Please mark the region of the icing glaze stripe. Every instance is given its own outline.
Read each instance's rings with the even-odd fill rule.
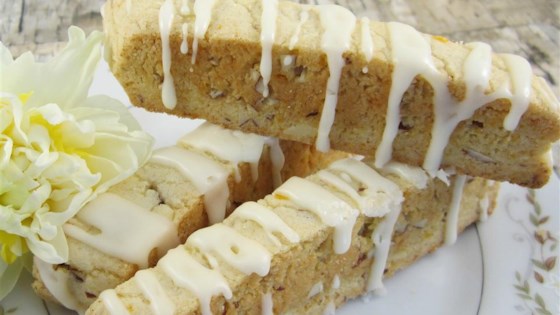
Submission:
[[[290,39],[289,46],[289,50],[293,50],[295,46],[299,40],[299,36],[302,28],[309,18],[309,11],[310,7],[308,6],[303,6],[301,12],[300,10],[299,20],[294,33]]]
[[[239,218],[247,220],[251,220],[259,224],[266,232],[270,240],[277,246],[281,246],[281,241],[272,233],[281,233],[290,243],[296,243],[300,241],[299,235],[291,228],[276,214],[269,208],[256,202],[246,202],[236,209],[231,216],[233,218]]]
[[[316,146],[319,151],[325,152],[330,149],[330,144],[329,135],[334,121],[338,99],[340,80],[345,61],[343,57],[343,53],[350,48],[352,34],[356,24],[356,18],[352,12],[345,8],[335,5],[322,5],[316,7],[318,11],[323,31],[321,42],[321,48],[327,57],[329,72],[329,78],[327,82],[325,98],[319,124],[316,142]],[[337,24],[332,22],[337,20]]]
[[[392,210],[379,224],[372,235],[372,239],[375,246],[373,260],[368,281],[367,290],[372,291],[377,294],[384,294],[386,291],[382,281],[385,268],[386,268],[387,261],[390,250],[393,231],[401,211],[400,207]]]
[[[460,207],[463,191],[466,180],[466,175],[458,175],[455,180],[453,190],[452,198],[451,202],[450,207],[447,213],[446,227],[445,238],[445,244],[448,245],[454,244],[456,242],[457,236],[458,223]]]
[[[472,49],[463,65],[463,75],[466,89],[464,100],[460,102],[450,99],[450,103],[435,102],[434,106],[435,110],[434,124],[432,128],[432,135],[423,166],[428,172],[435,173],[441,164],[445,148],[453,131],[460,122],[471,117],[475,111],[493,98],[493,96],[485,96],[484,92],[487,88],[489,84],[492,61],[492,51],[490,46],[484,43],[475,42],[464,45]]]
[[[221,222],[225,216],[226,208],[229,197],[229,189],[227,181],[230,171],[220,164],[210,159],[203,155],[192,152],[185,149],[174,146],[156,150],[153,154],[151,160],[152,162],[172,167],[178,170],[197,188],[198,192],[204,195],[205,209],[211,224]]]
[[[361,51],[365,59],[368,64],[373,59],[374,45],[370,28],[370,20],[366,17],[360,18],[361,30]],[[369,72],[367,64],[362,70],[363,74]]]
[[[210,24],[212,14],[212,10],[214,6],[216,0],[195,0],[194,7],[194,13],[196,17],[195,21],[194,30],[194,37],[192,47],[192,54],[191,63],[195,64],[198,52],[198,46],[199,40],[203,39],[207,31]]]
[[[102,292],[99,297],[109,314],[114,315],[126,315],[130,313],[125,306],[121,301],[118,296],[114,289],[109,289]]]
[[[133,278],[145,297],[150,301],[150,307],[155,314],[162,315],[173,315],[176,309],[174,303],[170,299],[164,290],[161,284],[152,270],[139,270]]]
[[[249,163],[251,167],[253,182],[257,181],[259,163],[265,143],[269,142],[268,138],[252,134],[248,134],[237,131],[232,131],[210,123],[206,122],[180,139],[178,144],[191,148],[210,153],[221,160],[230,163],[233,168],[236,181],[239,182],[241,179],[239,164],[243,162]]]
[[[512,95],[510,99],[511,107],[509,112],[504,121],[504,128],[509,131],[515,130],[522,116],[528,108],[531,94],[531,90],[532,70],[530,65],[527,60],[519,56],[510,54],[502,54],[501,56],[508,68],[512,87]]]
[[[387,24],[389,32],[392,54],[392,62],[394,66],[390,91],[387,107],[386,122],[381,142],[379,144],[375,154],[375,167],[381,168],[392,159],[392,144],[397,134],[400,121],[400,102],[405,92],[419,73],[428,79],[437,72],[432,60],[431,47],[424,37],[412,27],[401,23],[392,22]],[[434,87],[434,93],[438,92],[437,87]]]
[[[323,223],[335,229],[334,236],[334,252],[338,254],[344,253],[349,249],[351,242],[352,230],[359,212],[355,209],[329,191],[319,185],[305,179],[297,177],[292,177],[276,190],[273,195],[280,199],[288,199],[296,205],[304,210],[312,212],[318,216]]]
[[[161,39],[162,49],[163,78],[162,91],[162,102],[167,109],[174,109],[176,105],[177,100],[173,77],[171,73],[171,65],[172,61],[170,43],[170,34],[175,12],[175,9],[172,0],[165,0],[159,11],[159,26]]]
[[[259,243],[242,235],[232,228],[222,224],[216,224],[194,232],[189,238],[186,244],[200,249],[207,257],[215,255],[219,256],[229,264],[238,270],[247,275],[255,273],[262,277],[268,274],[272,257],[269,251]],[[213,265],[216,259],[210,258],[209,260]],[[212,267],[217,268],[217,266]]]
[[[351,158],[335,161],[329,167],[329,169],[338,171],[348,175],[366,187],[361,193],[362,201],[360,204],[361,211],[368,217],[379,217],[383,216],[396,208],[399,208],[403,200],[403,195],[398,185],[380,175],[373,169],[364,163]]]
[[[63,226],[64,232],[69,236],[102,252],[127,262],[135,264],[142,268],[147,268],[149,256],[153,249],[158,248],[158,255],[163,255],[167,250],[179,244],[177,228],[173,222],[165,217],[141,207],[130,201],[112,193],[103,193],[87,204],[77,213],[76,218],[80,221],[99,230],[99,233],[92,233],[70,222]]]
[[[268,293],[262,295],[261,302],[261,314],[264,315],[272,315],[274,314],[273,309],[273,300],[272,295],[269,291]]]
[[[227,282],[219,271],[206,268],[197,261],[181,246],[171,250],[162,258],[158,264],[166,275],[171,278],[175,285],[186,289],[190,291],[198,298],[202,315],[212,315],[210,303],[213,296],[222,295],[228,300],[232,298],[232,292]]]
[[[263,81],[263,91],[262,93],[263,97],[268,97],[269,93],[269,85],[272,68],[272,48],[275,37],[277,13],[278,13],[278,0],[262,0],[261,32],[260,37],[261,46],[262,50],[261,54],[260,71]]]

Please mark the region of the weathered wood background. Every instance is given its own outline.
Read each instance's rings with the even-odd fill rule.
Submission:
[[[554,87],[555,94],[560,95],[560,1],[555,0],[369,0],[331,0],[349,8],[359,15],[365,15],[371,18],[384,21],[400,21],[414,26],[423,32],[442,35],[457,41],[483,41],[492,45],[495,51],[519,54],[529,59],[532,63],[536,73],[546,78]],[[100,7],[106,0],[0,0],[0,41],[10,48],[14,56],[30,49],[43,60],[62,47],[66,39],[68,26],[76,25],[88,31],[101,28]],[[330,2],[330,0],[301,0],[305,2]]]

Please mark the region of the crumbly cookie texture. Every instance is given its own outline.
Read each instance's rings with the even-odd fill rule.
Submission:
[[[173,79],[178,105],[169,111],[162,102],[162,84],[164,80],[161,37],[158,21],[162,0],[137,0],[128,10],[125,1],[113,0],[107,2],[104,12],[104,26],[107,34],[108,60],[113,72],[124,87],[133,104],[152,111],[165,112],[185,117],[202,118],[231,129],[237,129],[311,144],[315,143],[324,106],[329,69],[326,55],[321,46],[323,30],[317,9],[309,9],[306,23],[300,23],[303,5],[279,1],[275,36],[271,57],[271,74],[268,97],[263,97],[260,69],[262,46],[260,41],[262,3],[256,0],[234,0],[216,1],[211,13],[208,30],[198,42],[196,61],[192,63],[194,25],[196,17],[191,14],[181,15],[182,1],[174,1],[175,13],[169,36],[170,58],[170,75]],[[529,105],[515,130],[509,131],[503,128],[504,120],[510,109],[509,98],[498,98],[477,109],[472,116],[459,123],[451,135],[440,164],[442,168],[453,167],[458,173],[510,182],[529,187],[539,187],[546,183],[551,172],[550,145],[560,137],[560,116],[556,98],[542,78],[532,77]],[[388,103],[395,66],[388,24],[373,21],[368,24],[373,46],[373,54],[369,63],[363,53],[361,25],[356,23],[348,49],[343,54],[344,63],[340,80],[335,118],[330,134],[330,145],[335,149],[373,157],[381,141],[386,123]],[[434,89],[423,76],[418,75],[404,92],[400,105],[401,122],[392,145],[394,160],[417,166],[422,166],[430,141],[434,119],[433,102]],[[455,99],[463,100],[467,93],[464,65],[472,49],[437,36],[423,35],[431,48],[433,63],[439,73],[449,80],[444,85]],[[502,55],[492,53],[489,83],[483,93],[492,94],[511,81],[507,63]],[[183,29],[190,50],[184,55],[180,48],[183,42]],[[290,43],[299,26],[298,40],[291,50]]]
[[[371,236],[385,219],[367,217],[362,214],[358,216],[351,234],[351,243],[347,252],[336,254],[333,248],[336,236],[333,228],[329,227],[316,216],[298,207],[290,200],[272,194],[258,202],[272,211],[300,236],[299,242],[291,242],[281,236],[281,244],[274,244],[262,225],[235,215],[230,216],[221,224],[233,229],[240,235],[258,243],[271,253],[271,261],[269,273],[262,277],[254,273],[248,275],[241,272],[229,262],[214,252],[201,251],[188,242],[180,247],[200,264],[209,269],[209,260],[222,275],[234,295],[227,300],[215,291],[208,291],[213,284],[204,285],[204,288],[196,286],[198,293],[183,288],[178,284],[190,282],[184,279],[171,279],[160,264],[149,270],[163,289],[158,303],[166,299],[165,305],[174,305],[175,314],[199,314],[205,302],[196,296],[206,296],[204,292],[215,292],[209,305],[213,314],[261,314],[266,304],[272,307],[275,314],[320,314],[330,305],[339,305],[366,292],[368,278],[374,259],[372,253],[375,249]],[[446,228],[446,219],[453,194],[453,188],[438,180],[430,180],[426,188],[420,189],[413,185],[409,181],[394,175],[386,175],[403,190],[404,198],[402,209],[394,228],[389,256],[384,269],[384,277],[388,277],[442,245]],[[459,232],[478,219],[482,211],[480,201],[485,198],[489,201],[487,209],[490,213],[494,208],[499,185],[479,178],[465,180],[457,227]],[[133,278],[117,287],[113,292],[124,308],[132,314],[151,314],[154,307],[165,306],[148,300]],[[348,196],[321,181],[317,175],[310,175],[308,180],[328,190],[346,202],[352,203]],[[88,309],[87,314],[108,314],[105,304],[100,298]],[[240,257],[248,253],[241,245],[238,249]],[[269,293],[272,302],[264,303],[262,298]],[[189,277],[187,272],[181,277]]]
[[[177,227],[179,239],[182,243],[195,231],[209,225],[203,197],[192,183],[174,168],[149,162],[137,171],[133,176],[111,188],[109,192],[120,196],[154,212],[171,219]],[[69,248],[69,262],[52,266],[54,272],[64,279],[69,290],[84,310],[95,301],[103,290],[113,288],[130,278],[139,270],[139,266],[111,256],[68,236]],[[262,198],[273,190],[272,174],[273,170],[269,153],[270,147],[266,146],[263,151],[258,167],[258,178],[254,183],[249,163],[241,163],[239,167],[241,178],[239,182],[234,179],[233,166],[223,161],[218,162],[231,170],[228,180],[230,195],[226,212],[228,216],[241,203]],[[281,141],[280,145],[286,159],[282,171],[283,178],[294,176],[305,176],[318,170],[338,159],[349,156],[345,153],[333,151],[326,153],[318,152],[311,146],[289,141]],[[34,277],[33,288],[40,297],[56,303],[61,303],[49,292],[36,268],[34,268]],[[150,258],[150,265],[154,266],[159,258],[154,251]],[[207,153],[201,153],[214,160],[219,160]]]

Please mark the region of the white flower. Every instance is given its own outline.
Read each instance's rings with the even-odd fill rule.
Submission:
[[[122,103],[104,96],[87,96],[101,53],[100,45],[104,35],[96,31],[86,38],[82,30],[73,26],[69,31],[69,43],[61,53],[46,63],[37,63],[29,52],[14,60],[8,49],[0,43],[0,254],[0,300],[4,291],[10,291],[14,277],[4,272],[29,250],[44,261],[55,264],[62,263],[68,259],[68,246],[61,226],[79,211],[85,204],[110,187],[133,174],[150,157],[153,139],[142,130]]]

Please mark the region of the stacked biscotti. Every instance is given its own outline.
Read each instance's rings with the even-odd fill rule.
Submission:
[[[243,202],[262,198],[276,188],[274,181],[293,176],[304,176],[324,167],[336,160],[349,155],[342,152],[321,153],[306,145],[288,141],[279,141],[259,136],[234,132],[205,123],[181,139],[176,146],[160,149],[154,153],[152,159],[131,177],[115,186],[82,209],[64,228],[69,243],[69,261],[65,264],[51,265],[36,259],[34,271],[35,280],[33,287],[40,296],[74,310],[82,312],[95,300],[103,290],[112,288],[132,277],[138,270],[154,266],[167,250],[183,242],[195,231],[221,220]],[[226,156],[201,142],[210,141],[220,145],[219,149],[234,145],[245,152],[234,152],[231,148]],[[180,163],[194,162],[191,168],[206,169],[207,173],[202,172],[190,178],[181,168]],[[208,174],[220,177],[208,191],[202,191],[197,182],[205,181]],[[209,172],[212,167],[218,168],[217,174]],[[208,195],[216,192],[209,201]],[[219,141],[229,141],[229,145],[225,143]]]
[[[108,58],[112,71],[124,87],[134,105],[153,111],[166,112],[184,117],[203,118],[225,127],[317,145],[322,151],[330,148],[375,157],[376,167],[383,167],[390,159],[425,168],[432,175],[442,168],[454,168],[457,173],[505,181],[536,188],[546,183],[551,172],[550,147],[560,136],[560,115],[558,101],[542,78],[534,76],[527,61],[514,55],[493,53],[489,45],[478,43],[459,44],[441,37],[422,34],[407,25],[357,19],[351,12],[339,6],[308,6],[286,1],[234,0],[209,1],[206,5],[192,1],[136,1],[127,8],[125,1],[111,0],[104,7],[104,24],[107,34]]]
[[[292,141],[288,147],[302,164],[286,163],[298,170],[283,174],[284,184],[263,194],[243,194],[229,203],[239,207],[222,222],[234,207],[207,214],[204,223],[190,230],[187,240],[125,282],[90,299],[89,314],[271,314],[319,314],[333,310],[348,299],[383,290],[382,280],[445,243],[452,244],[460,231],[493,211],[499,186],[495,179],[537,188],[545,184],[551,172],[550,145],[560,138],[560,116],[558,102],[543,79],[533,76],[528,62],[517,56],[495,53],[484,43],[457,44],[437,36],[422,34],[407,25],[357,19],[350,11],[336,5],[310,6],[288,2],[247,0],[141,1],[109,0],[103,8],[109,65],[136,106],[186,117],[203,118],[224,127]],[[255,178],[255,169],[254,148],[275,141],[248,134],[251,139],[235,146],[238,131],[231,131],[226,141],[212,137],[215,126],[206,127],[195,138],[180,140],[181,147],[213,155],[214,162],[249,161],[244,173],[234,165],[227,176],[245,183],[241,187],[260,181],[263,173]],[[173,161],[156,151],[155,161],[188,178],[209,165],[171,150],[165,154],[183,157],[191,163]],[[207,209],[223,203],[224,190],[208,187],[221,174],[213,170],[210,181],[186,188],[198,192],[199,200]],[[273,171],[268,180],[280,184]],[[350,153],[367,156],[362,162]],[[164,173],[157,169],[148,178]]]
[[[382,278],[390,276],[441,245],[451,230],[455,234],[477,220],[484,213],[493,209],[499,185],[480,179],[467,179],[463,176],[454,176],[451,187],[437,179],[430,179],[422,170],[394,164],[383,177],[368,164],[352,159],[343,159],[307,178],[292,177],[270,195],[259,201],[245,203],[223,222],[193,233],[186,243],[168,252],[155,267],[140,273],[114,290],[105,291],[89,309],[87,314],[287,314],[320,314],[364,293],[383,290]],[[480,202],[484,198],[490,202],[482,209]],[[458,221],[448,219],[456,212]]]

